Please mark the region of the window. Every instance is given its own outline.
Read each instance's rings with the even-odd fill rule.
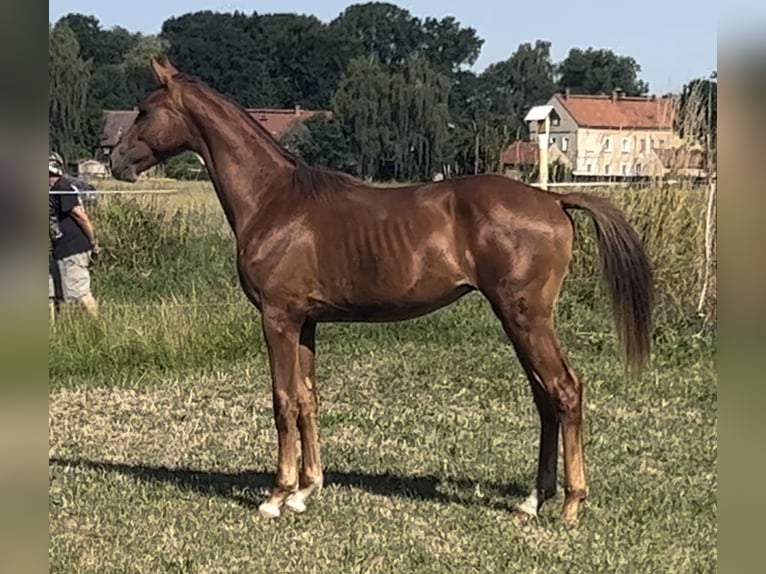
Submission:
[[[629,167],[627,163],[622,163],[621,166],[621,173],[623,176],[627,176],[629,172]]]
[[[569,139],[568,137],[563,137],[562,140],[562,144],[561,148],[563,152],[567,152],[568,149]]]
[[[646,139],[644,138],[640,138],[639,143],[639,150],[642,154],[643,153],[646,151]]]
[[[610,174],[610,166],[611,165],[607,164],[605,166],[605,174],[608,175]]]
[[[604,151],[610,151],[611,149],[611,139],[612,138],[608,137],[604,139],[604,142],[603,147]]]
[[[635,168],[635,174],[637,175],[641,175],[641,171],[642,167],[641,163],[636,163]]]
[[[623,138],[622,139],[622,152],[629,152],[631,147],[630,143],[630,138],[625,137]]]
[[[551,120],[551,125],[554,126],[559,126],[560,124],[560,118],[556,117],[552,117]]]
[[[587,163],[586,165],[586,169],[587,173],[591,173],[592,171],[592,165],[591,163]]]

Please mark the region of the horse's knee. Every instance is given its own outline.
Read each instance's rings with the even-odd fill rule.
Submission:
[[[290,394],[284,391],[277,391],[274,398],[275,414],[275,419],[277,427],[286,429],[294,425],[299,413],[299,404]]]

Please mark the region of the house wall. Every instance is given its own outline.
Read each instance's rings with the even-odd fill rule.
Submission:
[[[680,139],[670,130],[629,130],[581,128],[576,133],[577,150],[574,160],[574,175],[607,177],[640,175],[649,176],[660,176],[664,174],[664,170],[652,149],[678,145]]]
[[[555,143],[559,149],[567,158],[574,169],[578,151],[578,142],[577,138],[578,126],[567,110],[561,104],[558,99],[554,96],[547,103],[552,106],[560,118],[558,125],[551,125],[551,143]]]
[[[78,166],[78,174],[94,177],[106,177],[108,173],[107,167],[101,162],[93,160],[88,160],[80,163]]]
[[[550,127],[550,131],[549,144],[555,144],[558,148],[560,152],[568,158],[570,164],[573,164],[577,153],[577,125],[567,111],[558,101],[554,96],[545,104],[552,105],[559,117],[558,125],[552,120]],[[530,122],[529,128],[531,141],[537,141],[536,122]]]

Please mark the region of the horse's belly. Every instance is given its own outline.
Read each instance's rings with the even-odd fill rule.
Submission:
[[[386,322],[401,321],[416,318],[430,313],[453,302],[474,289],[467,284],[455,285],[448,290],[430,291],[426,293],[413,293],[403,296],[388,296],[378,293],[373,296],[367,297],[362,296],[350,297],[323,298],[318,300],[313,315],[316,320],[338,322]]]

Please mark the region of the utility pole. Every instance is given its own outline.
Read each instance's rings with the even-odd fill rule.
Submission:
[[[550,116],[548,113],[544,120],[544,131],[538,134],[539,156],[539,184],[542,189],[547,190],[549,177],[548,172],[548,147],[550,127]]]

